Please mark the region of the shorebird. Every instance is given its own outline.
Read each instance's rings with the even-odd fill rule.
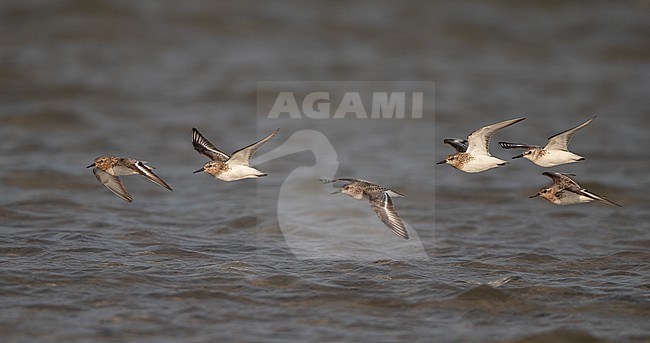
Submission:
[[[475,173],[485,171],[496,167],[505,165],[507,162],[492,156],[489,151],[489,146],[490,138],[499,130],[524,120],[524,117],[504,121],[483,127],[472,132],[467,138],[468,144],[466,151],[462,151],[462,140],[454,139],[445,142],[457,149],[457,152],[446,157],[446,159],[439,162],[436,164],[449,164],[459,170],[469,173]]]
[[[122,183],[118,176],[124,176],[128,175],[139,174],[143,176],[154,183],[159,185],[171,191],[171,187],[168,185],[152,171],[153,167],[146,165],[146,162],[129,158],[106,156],[101,156],[96,158],[93,164],[86,167],[89,168],[93,167],[93,172],[97,179],[112,192],[127,202],[131,202],[134,200]]]
[[[336,218],[328,217],[340,210],[342,205],[354,205],[345,199],[333,202],[331,192],[321,192],[324,187],[319,178],[334,179],[339,169],[338,154],[330,139],[320,131],[309,129],[301,129],[283,136],[283,142],[269,151],[260,151],[251,160],[252,165],[275,161],[284,161],[286,156],[295,156],[295,162],[287,166],[287,173],[280,187],[275,188],[275,194],[270,190],[258,194],[259,201],[277,203],[277,224],[290,252],[300,260],[339,261],[343,258],[352,260],[371,262],[388,258],[398,261],[425,261],[430,259],[415,228],[410,227],[408,222],[404,221],[410,240],[397,239],[379,224],[375,212],[367,209],[352,218],[342,215]],[[373,246],[367,245],[360,250],[359,243],[371,241]],[[368,206],[360,202],[355,205]]]
[[[540,196],[552,203],[558,205],[567,205],[585,203],[591,202],[597,200],[613,206],[621,207],[621,205],[615,203],[601,196],[595,194],[583,188],[568,176],[576,176],[573,174],[567,174],[556,172],[544,172],[543,175],[550,177],[553,181],[552,185],[541,189],[537,194],[531,196],[530,198]]]
[[[579,130],[590,124],[596,117],[596,116],[579,125],[549,137],[546,146],[542,147],[531,145],[516,143],[498,142],[504,149],[516,149],[521,148],[526,150],[522,154],[512,157],[514,159],[521,158],[525,158],[542,167],[552,167],[569,163],[573,163],[584,160],[585,158],[569,151],[568,146],[569,142],[574,134]]]
[[[338,178],[333,180],[323,179],[318,179],[323,183],[349,182],[336,191],[331,194],[336,194],[340,193],[348,195],[356,200],[360,200],[365,197],[369,199],[369,203],[371,207],[376,213],[380,220],[395,234],[405,239],[409,239],[409,235],[403,222],[394,208],[391,197],[403,197],[403,195],[395,191],[371,182],[354,178]]]
[[[219,150],[211,143],[195,128],[192,129],[192,143],[195,150],[211,159],[211,161],[206,162],[203,167],[193,173],[205,172],[222,181],[234,181],[249,178],[258,178],[268,175],[250,166],[249,165],[249,160],[261,146],[278,133],[279,129],[277,129],[266,137],[248,146],[236,151],[230,156]]]

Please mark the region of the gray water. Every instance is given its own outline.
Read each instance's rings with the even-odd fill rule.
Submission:
[[[415,1],[221,2],[153,1],[1,1],[0,8],[0,335],[2,342],[325,341],[585,342],[590,341],[633,342],[650,341],[650,257],[649,166],[650,8],[648,1],[576,2],[555,1],[441,2]],[[435,82],[435,108],[421,120],[267,121],[257,117],[257,81],[390,80]],[[562,208],[530,196],[549,182],[539,167],[520,159],[498,170],[472,175],[433,164],[451,152],[441,139],[466,135],[477,127],[522,115],[529,119],[503,131],[491,142],[494,155],[507,159],[516,153],[498,148],[499,139],[541,144],[551,135],[597,115],[597,119],[575,136],[571,148],[588,160],[552,169],[571,173],[584,186],[623,205],[621,209],[597,203]],[[404,242],[386,230],[365,203],[330,195],[332,187],[290,177],[298,168],[318,165],[318,156],[307,151],[262,160],[300,130],[318,130],[336,149],[336,176],[355,176],[377,181],[407,195],[394,202],[414,238]],[[190,129],[195,126],[228,153],[281,126],[281,133],[260,150],[260,169],[270,174],[267,178],[226,183],[190,173],[206,161],[190,147]],[[135,175],[122,178],[135,200],[128,205],[100,185],[86,166],[98,155],[126,156],[147,160],[174,189],[171,193]],[[310,245],[302,246],[282,222],[305,230]],[[347,240],[324,229],[346,226],[355,228]],[[293,190],[294,197],[282,197],[282,190]]]

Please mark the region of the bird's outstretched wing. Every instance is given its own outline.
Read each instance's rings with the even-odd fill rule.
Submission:
[[[522,117],[504,121],[489,125],[476,130],[468,136],[468,147],[467,152],[471,155],[484,155],[491,156],[489,152],[489,143],[492,136],[499,130],[524,120],[527,119]]]
[[[234,152],[230,158],[230,161],[240,164],[244,165],[248,165],[250,159],[260,147],[278,133],[279,129],[276,130],[264,138],[248,146],[238,150]]]
[[[370,205],[380,219],[393,233],[405,239],[409,239],[409,235],[403,222],[394,208],[391,198],[387,192],[380,192],[378,196],[370,199]]]
[[[329,183],[344,182],[369,182],[367,181],[355,178],[338,178],[330,180],[331,179],[324,179],[322,177],[319,181],[325,184]]]
[[[527,145],[527,144],[518,143],[502,142],[498,142],[499,145],[504,149],[526,149],[535,148],[536,146]]]
[[[583,188],[577,183],[577,182],[570,178],[570,176],[575,176],[575,174],[562,173],[558,172],[543,172],[542,174],[552,179],[555,185],[557,185],[562,188],[570,191],[577,192]]]
[[[192,130],[192,143],[194,148],[197,152],[206,156],[214,161],[221,161],[223,162],[228,160],[229,156],[223,152],[218,149],[210,142],[194,127]]]
[[[142,161],[134,160],[130,160],[126,166],[130,168],[138,172],[138,173],[154,183],[171,191],[172,191],[171,187],[166,183],[152,171],[153,168],[147,165]]]
[[[578,194],[603,202],[610,205],[618,207],[622,207],[622,206],[604,197],[595,194],[585,189],[581,189]]]
[[[571,139],[576,132],[590,124],[597,116],[592,117],[592,118],[581,124],[569,129],[554,135],[548,138],[548,142],[544,148],[546,150],[559,150],[568,151],[568,145]]]
[[[454,138],[448,138],[443,140],[444,143],[449,145],[453,147],[457,152],[466,152],[468,148],[468,141],[464,139]]]
[[[128,202],[132,202],[133,199],[120,180],[117,176],[114,176],[97,168],[93,168],[93,172],[97,179],[107,188],[116,195],[122,199]]]

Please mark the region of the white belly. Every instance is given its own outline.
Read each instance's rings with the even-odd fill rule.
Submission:
[[[218,175],[217,178],[224,181],[234,181],[249,178],[257,178],[266,174],[256,169],[249,166],[237,165],[229,165],[230,169],[229,170]]]
[[[478,156],[474,156],[474,159],[465,164],[461,170],[468,173],[476,173],[485,171],[499,166],[509,162],[493,157],[493,156],[480,155]]]
[[[584,203],[590,202],[594,201],[594,199],[571,192],[566,191],[565,190],[560,198],[553,199],[555,200],[552,202],[558,205],[568,205]]]
[[[577,162],[584,158],[569,151],[555,150],[551,150],[546,154],[535,160],[531,162],[543,167],[552,167],[564,164]]]

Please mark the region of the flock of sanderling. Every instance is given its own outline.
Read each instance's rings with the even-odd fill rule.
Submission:
[[[470,173],[482,172],[496,167],[503,166],[508,163],[492,156],[489,151],[489,143],[492,136],[499,130],[524,120],[526,118],[518,118],[489,125],[476,130],[469,135],[466,140],[457,138],[444,139],[444,143],[449,144],[458,151],[437,164],[449,164],[459,170]],[[583,123],[549,137],[547,144],[543,147],[518,143],[498,142],[503,149],[525,149],[524,153],[513,157],[513,159],[524,158],[541,167],[551,167],[581,161],[586,159],[568,150],[568,144],[575,133],[590,124],[595,118],[594,117]],[[586,203],[597,200],[615,206],[619,205],[601,196],[595,194],[583,188],[569,176],[576,175],[557,172],[544,172],[543,175],[550,177],[553,181],[552,185],[543,188],[530,198],[540,196],[552,203],[558,205],[566,205]]]
[[[193,173],[205,172],[222,181],[233,181],[251,178],[257,178],[268,175],[249,165],[250,159],[260,147],[278,133],[278,129],[259,141],[233,152],[231,157],[218,149],[195,128],[192,128],[192,143],[195,150],[210,159],[204,166]],[[436,164],[448,164],[459,170],[469,173],[478,173],[507,164],[508,162],[492,156],[489,151],[489,143],[492,136],[499,130],[525,120],[527,118],[515,118],[486,126],[472,132],[466,139],[447,138],[443,142],[453,147],[457,151]],[[403,197],[400,193],[372,182],[355,178],[338,178],[333,180],[319,179],[323,183],[348,182],[332,194],[344,193],[357,200],[367,199],[380,220],[395,234],[405,239],[409,238],[405,225],[393,206],[392,197]],[[171,191],[171,187],[153,172],[153,167],[147,165],[146,162],[124,157],[100,156],[89,166],[98,180],[112,192],[125,201],[132,202],[133,198],[121,182],[119,176],[139,174],[151,181]],[[499,142],[503,149],[525,149],[523,153],[512,158],[525,158],[542,167],[552,167],[584,160],[584,158],[568,150],[568,143],[576,132],[590,124],[595,116],[586,122],[552,136],[544,147],[517,143]],[[586,203],[597,200],[615,206],[619,205],[582,187],[570,177],[576,175],[557,172],[543,172],[554,181],[552,185],[543,188],[530,198],[539,196],[556,205],[566,205]]]

